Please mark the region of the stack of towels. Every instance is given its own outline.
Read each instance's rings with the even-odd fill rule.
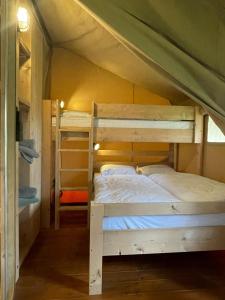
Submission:
[[[30,164],[32,164],[34,158],[38,158],[39,156],[39,155],[34,149],[34,140],[30,139],[26,139],[28,140],[24,140],[19,143],[19,150],[21,155],[24,160]]]
[[[38,198],[36,197],[37,193],[37,189],[33,187],[29,187],[25,186],[19,188],[19,207],[27,206],[27,205],[38,202]]]

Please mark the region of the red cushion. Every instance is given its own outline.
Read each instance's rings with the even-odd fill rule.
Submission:
[[[70,203],[87,203],[88,201],[88,192],[86,191],[63,191],[60,198],[60,202],[61,204]]]

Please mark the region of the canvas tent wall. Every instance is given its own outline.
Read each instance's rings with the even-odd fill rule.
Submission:
[[[133,82],[140,83],[175,102],[184,101],[186,95],[204,107],[214,118],[220,127],[225,130],[225,104],[224,97],[225,93],[224,70],[225,60],[223,55],[225,46],[225,39],[220,37],[225,35],[224,12],[225,3],[221,0],[212,1],[208,0],[193,1],[158,1],[154,0],[148,1],[121,1],[117,0],[109,1],[96,0],[58,1],[51,0],[47,1],[37,0],[37,3],[52,38],[55,46],[67,48],[83,55],[97,64]]]

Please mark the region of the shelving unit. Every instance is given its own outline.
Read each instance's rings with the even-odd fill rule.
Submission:
[[[29,12],[31,23],[28,31],[24,32],[17,32],[17,88],[17,109],[19,112],[19,140],[34,139],[35,149],[40,154],[41,147],[42,115],[41,110],[43,75],[43,68],[42,70],[43,61],[42,53],[43,41],[37,21],[33,14],[32,7],[27,3],[23,3]],[[23,159],[19,152],[19,141],[17,141],[16,150],[17,172],[16,171],[17,180],[17,212],[16,261],[17,279],[19,275],[19,269],[30,249],[39,231],[40,225],[40,202],[36,203],[30,203],[24,206],[19,207],[19,187],[26,186],[36,187],[37,191],[37,198],[41,200],[41,157],[35,159],[31,165]]]
[[[60,110],[59,103],[57,100],[56,108],[56,150],[55,173],[55,229],[58,229],[60,225],[60,211],[67,211],[88,210],[88,221],[89,219],[89,206],[91,190],[92,173],[92,169],[90,165],[92,161],[93,148],[92,137],[92,128],[73,127],[63,128],[60,127]],[[78,205],[68,206],[60,204],[60,196],[63,191],[88,191],[88,200],[87,205]],[[87,173],[87,186],[66,186],[62,184],[62,173]],[[88,162],[86,167],[73,167],[69,168],[63,166],[63,160],[62,155],[68,153],[73,154],[74,159],[79,153],[88,154]],[[87,142],[87,149],[75,148],[62,148],[63,141],[70,142]],[[87,223],[89,224],[89,220]]]

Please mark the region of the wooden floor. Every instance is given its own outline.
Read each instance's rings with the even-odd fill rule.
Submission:
[[[88,297],[88,233],[86,228],[79,226],[76,228],[70,226],[69,228],[63,228],[58,231],[54,231],[53,229],[41,232],[32,250],[22,266],[20,277],[16,287],[16,295],[15,300],[48,300],[103,299],[120,300],[120,299],[133,300],[175,300],[179,299],[184,300],[194,300],[199,299],[204,300],[225,299],[225,252],[150,255],[119,257],[108,257],[104,259],[103,278],[103,295]]]

